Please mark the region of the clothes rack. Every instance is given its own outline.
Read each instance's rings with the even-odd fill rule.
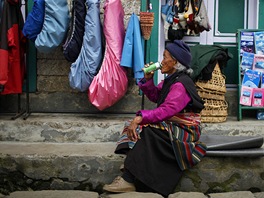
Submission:
[[[27,81],[25,81],[26,87],[25,85],[26,89],[26,105],[24,114],[23,119],[26,120],[30,115],[30,110],[29,93],[29,65],[28,66],[29,62],[29,42],[30,42],[27,38],[26,47],[26,76],[25,80]],[[28,14],[28,0],[24,0],[25,10],[25,19]]]
[[[26,102],[26,108],[23,110],[22,111],[21,104],[21,94],[18,94],[18,109],[20,112],[10,119],[14,119],[13,120],[18,118],[22,116],[23,116],[24,121],[29,115],[29,79],[28,81],[29,68],[27,64],[28,62],[28,43],[29,41],[27,39],[26,46],[26,52],[25,50],[26,57],[25,61],[26,69],[26,74],[24,78],[25,82]],[[23,0],[21,3],[21,7],[24,6],[25,8],[25,20],[26,18],[28,13],[28,9],[27,0]]]
[[[24,110],[22,110],[21,105],[21,94],[18,94],[18,109],[20,112],[10,119],[14,119],[13,120],[18,118],[22,116],[23,116],[24,121],[25,120],[29,117],[30,113],[29,102],[29,68],[28,63],[29,63],[28,59],[29,59],[28,53],[29,49],[29,43],[28,45],[29,40],[27,40],[26,45],[26,52],[25,50],[26,57],[25,61],[26,69],[26,74],[24,78],[25,87],[26,99],[25,104],[26,102],[26,106]],[[27,0],[23,0],[21,3],[21,7],[24,6],[25,8],[25,20],[28,14],[28,2]]]

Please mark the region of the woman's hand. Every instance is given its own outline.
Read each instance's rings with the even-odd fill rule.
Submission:
[[[142,117],[140,116],[136,116],[133,120],[128,127],[127,134],[128,138],[133,141],[138,141],[136,140],[140,139],[138,133],[137,134],[136,130],[138,126],[141,122],[142,121]]]
[[[148,73],[144,73],[144,77],[147,81],[148,80],[152,79],[154,75],[154,71],[152,71]],[[145,64],[144,68],[145,67],[150,67],[148,66],[154,63],[152,62],[148,63],[150,64]],[[142,68],[142,70],[143,70],[143,69]]]

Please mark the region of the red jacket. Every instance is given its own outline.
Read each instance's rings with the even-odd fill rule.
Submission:
[[[1,92],[0,88],[0,94],[4,95],[5,94],[15,94],[22,93],[22,88],[25,70],[25,48],[26,38],[22,35],[23,21],[22,14],[20,9],[21,5],[21,0],[9,0],[4,2],[3,11],[1,14],[0,35],[0,87],[4,88]]]

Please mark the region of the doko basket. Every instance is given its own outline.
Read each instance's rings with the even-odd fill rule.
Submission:
[[[145,40],[149,40],[151,35],[152,30],[154,23],[154,13],[152,12],[140,12],[140,24],[141,30],[143,37]]]
[[[207,81],[203,80],[197,80],[196,83],[197,86],[212,91],[216,91],[222,93],[226,93],[225,78],[225,77],[222,73],[220,69],[218,62],[215,67],[215,68],[212,73],[212,77],[211,79]]]
[[[228,110],[227,112],[228,107],[227,103],[225,99],[226,88],[225,83],[225,77],[222,73],[220,69],[219,64],[217,63],[212,73],[212,78],[207,81],[199,80],[195,82],[198,94],[204,101],[205,102],[204,104],[205,108],[201,111],[201,122],[207,123],[211,123],[222,122],[226,121],[228,114]]]
[[[228,114],[227,110],[228,106],[226,101],[210,99],[202,99],[206,102],[204,104],[205,108],[201,111],[201,116],[209,116],[218,117],[227,116]]]
[[[202,98],[206,99],[210,99],[223,100],[221,101],[225,100],[225,95],[223,93],[216,91],[209,90],[205,89],[202,87],[195,86],[197,87],[197,89],[198,95]]]
[[[201,119],[201,123],[216,123],[225,122],[227,118],[227,116],[220,116],[216,117],[210,116],[202,116]]]

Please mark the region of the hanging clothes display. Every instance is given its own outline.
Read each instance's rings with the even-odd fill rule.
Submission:
[[[103,58],[102,49],[102,41],[101,37],[102,31],[101,32],[100,11],[100,0],[86,0],[88,7],[87,14],[85,20],[85,30],[83,42],[82,46],[81,51],[77,59],[71,66],[69,76],[70,86],[74,89],[76,89],[82,92],[87,91],[94,77],[98,73]]]
[[[44,21],[45,7],[45,0],[34,0],[34,3],[31,11],[28,15],[27,17],[22,31],[24,35],[25,36],[29,39],[34,42],[36,40],[37,36],[41,31],[43,26]]]
[[[142,78],[144,77],[144,73],[142,69],[143,67],[144,69],[144,56],[143,47],[141,39],[142,39],[141,36],[140,25],[138,17],[133,13],[130,18],[126,32],[122,54],[121,62],[120,65],[123,66],[128,67],[133,69],[134,78],[138,81]]]
[[[25,70],[25,58],[24,60],[25,53],[25,49],[26,39],[23,35],[22,32],[23,25],[24,23],[21,11],[21,1],[15,0],[6,0],[3,5],[3,8],[1,13],[0,34],[0,94],[4,95],[5,94],[17,94],[22,93],[22,87],[24,78]]]
[[[125,69],[120,66],[120,62],[125,34],[124,21],[124,12],[121,0],[106,0],[104,6],[104,22],[103,26],[106,43],[106,48],[104,57],[102,65],[100,70],[93,80],[89,88],[88,96],[90,101],[94,106],[100,110],[103,110],[113,105],[124,96],[127,90],[128,81]]]
[[[85,4],[85,0],[74,0],[73,3],[72,10],[71,25],[69,33],[67,38],[63,46],[63,53],[66,60],[70,62],[75,62],[81,50],[85,28],[85,18],[87,9]]]
[[[68,4],[67,0],[45,0],[45,13],[43,27],[41,31],[38,35],[35,41],[35,46],[39,52],[48,53],[52,51],[60,45],[63,41],[66,36],[68,29],[70,16],[69,18],[69,11]]]
[[[165,39],[168,39],[172,41],[176,40],[180,40],[186,35],[197,35],[204,31],[210,31],[211,29],[204,0],[166,0],[166,4],[161,6],[161,13],[162,19],[164,23],[164,29]]]

